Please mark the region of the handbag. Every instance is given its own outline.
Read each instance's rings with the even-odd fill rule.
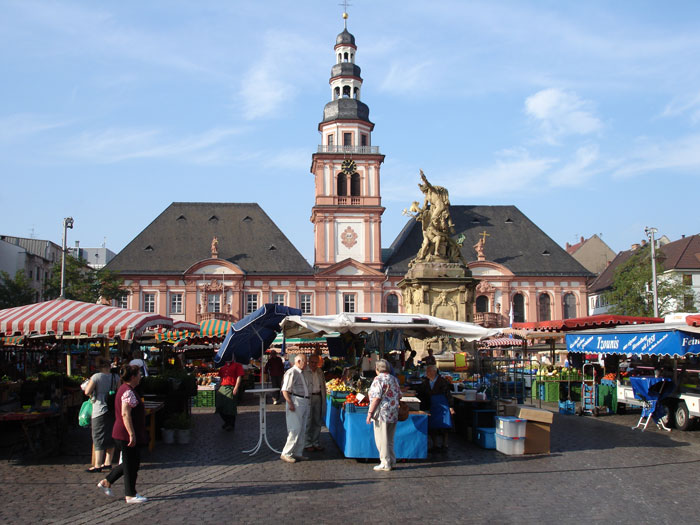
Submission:
[[[86,427],[90,425],[92,414],[92,401],[88,399],[88,400],[84,401],[79,411],[78,422],[80,427]]]
[[[402,401],[399,401],[398,417],[398,421],[404,421],[408,419],[409,415],[409,407],[407,403]]]
[[[111,376],[112,380],[109,392],[105,395],[105,402],[107,406],[108,412],[114,416],[115,411],[115,407],[116,393],[114,377],[116,375],[112,373]]]

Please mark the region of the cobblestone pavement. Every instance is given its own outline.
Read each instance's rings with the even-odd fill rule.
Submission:
[[[393,472],[373,472],[373,464],[343,458],[326,431],[321,437],[326,451],[314,453],[311,461],[288,465],[266,447],[253,458],[240,452],[256,443],[258,430],[257,401],[251,398],[241,407],[235,433],[223,432],[219,418],[209,409],[195,409],[193,439],[189,445],[157,445],[152,453],[145,452],[137,489],[150,500],[143,505],[125,505],[121,481],[114,485],[114,498],[105,497],[95,486],[101,476],[84,472],[89,461],[90,439],[87,429],[71,428],[65,455],[38,463],[17,465],[2,459],[0,463],[0,523],[169,523],[387,523],[439,522],[444,523],[640,523],[695,523],[699,522],[698,473],[700,466],[700,431],[664,433],[655,429],[644,432],[630,430],[638,415],[619,415],[596,418],[554,415],[551,455],[508,457],[494,451],[481,449],[457,436],[452,436],[449,452],[425,460],[402,463]],[[283,407],[269,405],[268,432],[272,444],[281,449],[285,436]]]

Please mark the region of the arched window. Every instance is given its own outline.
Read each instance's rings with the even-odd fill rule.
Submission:
[[[336,86],[334,89],[334,99],[336,99],[340,97],[340,88]]]
[[[337,181],[337,194],[340,196],[347,196],[347,179],[345,173],[342,172],[338,174]]]
[[[359,88],[355,87],[353,89],[353,98],[356,99],[358,98],[359,90]]]
[[[361,194],[360,189],[360,177],[359,173],[356,172],[351,175],[351,180],[350,195],[353,196],[358,196]]]
[[[565,319],[576,318],[576,296],[572,293],[568,293],[564,295],[563,302],[563,318]]]
[[[350,98],[351,94],[351,89],[349,85],[345,85],[344,87],[343,85],[343,98]]]
[[[386,298],[386,313],[399,313],[399,302],[397,294],[389,294]]]
[[[344,62],[347,62],[348,60],[348,53],[346,53],[348,52],[344,53]]]
[[[488,297],[484,295],[481,295],[476,298],[476,313],[484,313],[489,312],[489,301]]]
[[[338,57],[338,63],[341,63],[342,61],[342,56],[339,52]]]
[[[512,301],[513,315],[513,322],[525,322],[525,313],[524,296],[520,293],[516,293],[513,297]]]
[[[539,297],[539,321],[547,321],[551,320],[551,300],[549,295],[545,293],[541,293]]]

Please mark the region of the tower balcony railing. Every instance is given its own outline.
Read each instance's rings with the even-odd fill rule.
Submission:
[[[362,154],[379,154],[380,152],[378,146],[355,146],[333,145],[319,145],[317,153],[339,153]]]
[[[361,197],[337,197],[336,200],[338,205],[353,205],[357,206],[362,204],[362,200]]]

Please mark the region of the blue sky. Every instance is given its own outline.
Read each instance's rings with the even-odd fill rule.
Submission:
[[[357,60],[364,80],[362,97],[376,126],[371,140],[387,156],[382,168],[383,246],[388,247],[407,220],[400,211],[419,197],[418,170],[422,168],[433,183],[448,187],[453,204],[515,204],[560,245],[597,233],[617,252],[642,239],[644,226],[655,226],[672,240],[699,232],[696,200],[700,183],[700,2],[422,1],[353,0],[348,25],[358,44]],[[2,234],[61,240],[63,216],[75,217],[68,244],[103,245],[118,252],[173,201],[258,202],[311,263],[313,256],[311,156],[320,142],[317,127],[331,92],[328,83],[336,35],[343,29],[339,0],[190,1],[48,2],[0,0],[0,151]]]

